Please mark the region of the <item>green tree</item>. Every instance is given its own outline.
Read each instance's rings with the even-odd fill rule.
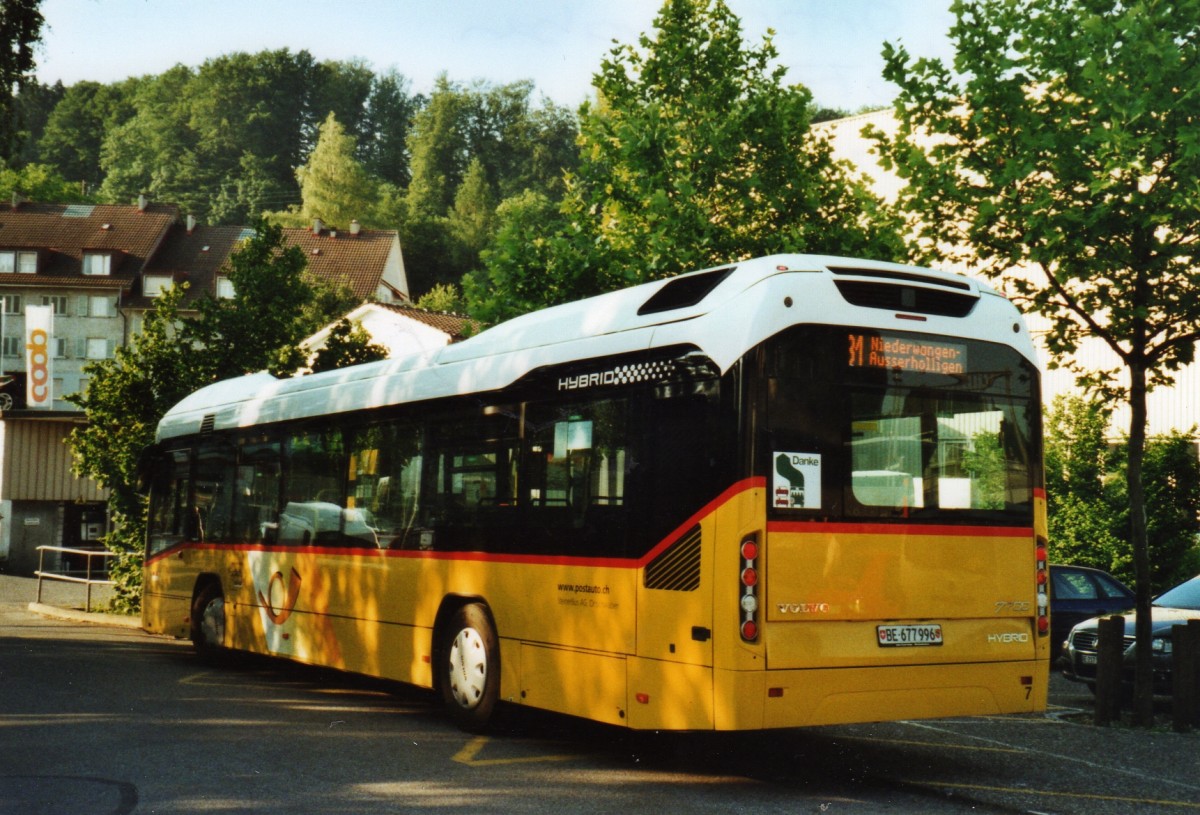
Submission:
[[[595,78],[599,101],[582,107],[578,172],[570,176],[558,217],[550,217],[543,200],[527,196],[505,209],[494,248],[485,256],[486,271],[463,283],[474,316],[488,319],[699,268],[775,252],[818,252],[896,258],[905,251],[895,222],[862,183],[832,157],[831,147],[810,130],[811,93],[801,85],[787,85],[769,34],[757,49],[744,46],[740,23],[722,0],[667,0],[654,22],[655,32],[611,51]]]
[[[502,202],[496,213],[497,231],[490,247],[481,254],[485,268],[463,275],[461,282],[466,311],[484,324],[493,324],[536,309],[601,292],[597,272],[607,260],[593,220],[572,220],[561,202],[556,202],[543,193],[530,190]]]
[[[1162,436],[1147,437],[1143,467],[1146,501],[1148,559],[1150,563],[1151,594],[1156,595],[1187,578],[1195,576],[1200,570],[1200,464],[1193,439],[1179,431]],[[1111,570],[1129,580],[1136,578],[1131,548],[1128,539],[1130,506],[1125,469],[1128,465],[1128,447],[1122,444],[1114,455],[1111,504],[1115,522],[1114,527],[1124,538],[1122,555]]]
[[[447,218],[448,232],[454,241],[455,264],[465,270],[477,269],[482,250],[488,246],[494,234],[496,215],[495,195],[487,178],[482,162],[476,158],[470,164],[464,178],[455,195],[454,205]]]
[[[440,284],[435,286],[414,302],[415,307],[426,311],[446,313],[459,314],[465,311],[461,293],[455,286],[447,284]]]
[[[387,349],[373,341],[361,324],[353,323],[348,318],[342,318],[332,326],[324,347],[316,353],[310,365],[311,372],[316,373],[389,358]]]
[[[168,408],[200,384],[208,382],[210,373],[203,368],[203,357],[180,334],[179,307],[186,288],[178,285],[163,293],[145,316],[141,330],[133,335],[129,344],[118,348],[113,358],[90,362],[83,368],[88,380],[84,392],[66,397],[84,411],[88,422],[71,431],[70,440],[76,474],[93,479],[108,491],[111,528],[105,539],[106,547],[117,555],[112,572],[116,592],[115,607],[128,612],[135,611],[140,604],[141,556],[144,550],[145,502],[137,488],[138,478],[137,463],[142,450],[153,442],[157,424]]]
[[[195,136],[187,126],[185,88],[192,78],[191,70],[177,66],[159,75],[141,79],[130,87],[130,103],[137,113],[106,131],[101,150],[101,171],[104,177],[98,194],[102,201],[128,203],[144,191],[159,199],[179,203],[188,211],[199,214],[203,206],[203,190],[196,187],[180,191],[177,179],[181,167],[192,162],[195,149]],[[184,193],[183,199],[173,196],[177,191]]]
[[[281,227],[261,220],[252,235],[230,257],[227,274],[235,292],[232,298],[206,298],[197,303],[198,317],[185,321],[188,337],[206,350],[205,355],[211,368],[209,382],[267,369],[278,376],[289,376],[305,364],[304,353],[297,347],[307,334],[304,308],[314,294],[304,274],[308,263],[298,246],[284,246]]]
[[[1126,487],[1127,443],[1110,443],[1105,436],[1112,412],[1107,404],[1077,396],[1058,396],[1047,412],[1045,434],[1045,465],[1048,498],[1050,551],[1053,562],[1078,564],[1106,570],[1131,583],[1135,580],[1130,533],[1128,492]],[[1152,591],[1156,594],[1200,571],[1200,463],[1192,439],[1178,432],[1146,439],[1145,464],[1149,550],[1152,567]]]
[[[318,276],[306,271],[302,278],[312,294],[301,310],[300,317],[301,335],[307,337],[316,332],[326,325],[362,304],[362,299],[355,294],[347,277],[343,276],[337,279]]]
[[[1049,548],[1052,561],[1093,567],[1127,577],[1121,563],[1128,560],[1128,544],[1118,535],[1119,523],[1112,495],[1112,456],[1106,435],[1112,411],[1103,403],[1078,396],[1058,396],[1047,411],[1045,426],[1045,473],[1048,502]]]
[[[939,60],[912,59],[904,47],[885,46],[885,77],[901,87],[895,108],[900,127],[895,140],[878,136],[881,157],[908,182],[899,202],[915,215],[926,257],[965,261],[986,274],[999,275],[1016,266],[1028,273],[1008,280],[1009,290],[1051,321],[1047,342],[1050,352],[1076,369],[1081,381],[1109,400],[1124,400],[1131,406],[1127,479],[1137,596],[1136,722],[1145,725],[1153,721],[1150,609],[1152,586],[1143,473],[1147,390],[1171,381],[1174,371],[1192,361],[1200,327],[1200,282],[1193,248],[1200,236],[1200,93],[1200,0],[955,0],[951,37],[957,49],[953,69]],[[1083,369],[1071,362],[1083,339],[1096,338],[1115,353],[1127,377]]]
[[[28,164],[18,170],[0,168],[0,199],[11,200],[14,194],[33,201],[62,203],[71,202],[88,202],[90,198],[82,193],[79,185],[67,181],[52,167],[41,164]]]
[[[398,188],[407,187],[410,180],[409,159],[407,140],[417,114],[425,104],[424,96],[409,93],[410,82],[396,71],[392,70],[375,79],[369,96],[365,134],[359,141],[360,160],[373,176]]]
[[[12,159],[15,166],[22,166],[39,161],[39,148],[49,117],[65,94],[65,89],[60,80],[51,85],[43,85],[34,78],[26,83],[16,98],[17,118],[21,125],[21,130],[18,136],[19,150]]]
[[[228,273],[235,290],[234,298],[207,298],[198,302],[199,317],[181,317],[180,309],[186,286],[172,287],[159,297],[128,345],[118,348],[113,358],[89,363],[84,369],[88,379],[84,392],[67,398],[83,410],[88,423],[73,431],[70,440],[76,473],[92,478],[111,492],[109,502],[113,526],[104,543],[119,556],[115,572],[117,606],[135,611],[140,601],[140,560],[145,534],[145,501],[138,491],[137,461],[143,449],[152,442],[158,422],[168,409],[191,391],[218,380],[269,368],[290,375],[305,362],[297,343],[303,338],[299,316],[311,292],[302,278],[305,266],[304,255],[295,247],[284,248],[281,228],[264,223],[231,256]]]
[[[557,197],[562,193],[562,172],[574,164],[577,153],[574,142],[577,129],[573,115],[547,102],[538,107],[531,105],[532,82],[517,82],[497,87],[480,82],[465,86],[452,82],[444,75],[440,77],[428,102],[415,117],[408,144],[411,155],[411,178],[398,219],[408,267],[417,273],[410,275],[410,284],[418,295],[439,284],[456,284],[466,272],[477,266],[479,253],[493,230],[484,208],[495,208],[494,201],[531,189]]]
[[[348,228],[352,220],[372,225],[379,198],[378,184],[369,175],[355,156],[357,147],[354,138],[348,135],[331,112],[321,128],[319,139],[306,164],[295,172],[300,187],[302,204],[286,212],[268,213],[272,220],[294,226],[309,225],[318,218],[333,227]]]
[[[6,0],[0,7],[0,160],[10,164],[18,155],[22,146],[20,142],[24,124],[20,119],[20,110],[16,102],[17,96],[31,78],[35,65],[34,48],[41,40],[41,30],[44,20],[39,8],[41,0]]]
[[[66,88],[48,118],[38,145],[38,154],[41,161],[55,167],[62,176],[71,181],[83,183],[91,190],[97,189],[104,180],[101,157],[105,134],[133,116],[135,111],[131,99],[140,80],[129,80],[122,83],[107,85],[96,82],[84,81]]]

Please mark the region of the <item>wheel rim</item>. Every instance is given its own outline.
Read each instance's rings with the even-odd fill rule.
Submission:
[[[207,603],[202,613],[199,627],[202,640],[206,645],[219,647],[223,646],[224,636],[224,622],[223,597],[214,597]]]
[[[451,645],[449,656],[449,685],[451,693],[458,705],[467,710],[474,709],[483,698],[487,679],[487,656],[485,644],[481,635],[473,628],[464,628],[458,634]]]

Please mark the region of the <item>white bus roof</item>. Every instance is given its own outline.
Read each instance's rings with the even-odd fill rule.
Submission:
[[[656,281],[527,314],[496,326],[462,342],[431,351],[302,377],[278,380],[264,372],[222,381],[198,390],[169,410],[158,426],[158,440],[214,429],[234,428],[501,389],[542,367],[670,346],[695,346],[724,372],[753,347],[793,324],[829,324],[975,338],[1010,345],[1033,363],[1034,349],[1016,307],[985,284],[965,276],[896,264],[828,256],[775,255]],[[848,302],[838,283],[898,291],[973,301],[970,319],[937,313],[906,311],[907,301],[894,307],[887,300],[858,306]]]

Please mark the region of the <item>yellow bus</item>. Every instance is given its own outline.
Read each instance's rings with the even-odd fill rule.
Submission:
[[[705,270],[527,314],[435,352],[286,380],[258,374],[216,383],[185,398],[162,419],[148,462],[150,508],[143,609],[145,629],[190,638],[202,654],[234,649],[274,655],[435,689],[460,727],[483,729],[501,701],[638,729],[737,730],[1043,710],[1047,699],[1049,639],[1039,383],[1031,337],[1013,304],[979,281],[939,271],[845,258],[782,254]]]

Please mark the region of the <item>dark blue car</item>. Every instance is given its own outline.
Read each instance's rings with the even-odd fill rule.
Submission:
[[[1106,572],[1088,567],[1051,564],[1050,569],[1051,627],[1052,647],[1057,655],[1073,626],[1087,619],[1127,611],[1135,606],[1135,595],[1127,586]]]
[[[1200,575],[1168,590],[1154,600],[1151,607],[1152,625],[1152,639],[1151,644],[1155,693],[1171,694],[1172,630],[1175,625],[1184,624],[1193,619],[1200,619]],[[1062,661],[1063,675],[1070,679],[1086,683],[1095,689],[1098,646],[1098,619],[1092,618],[1074,627],[1068,636]],[[1135,616],[1132,611],[1125,615],[1125,645],[1123,681],[1131,683],[1133,679],[1135,632]]]

